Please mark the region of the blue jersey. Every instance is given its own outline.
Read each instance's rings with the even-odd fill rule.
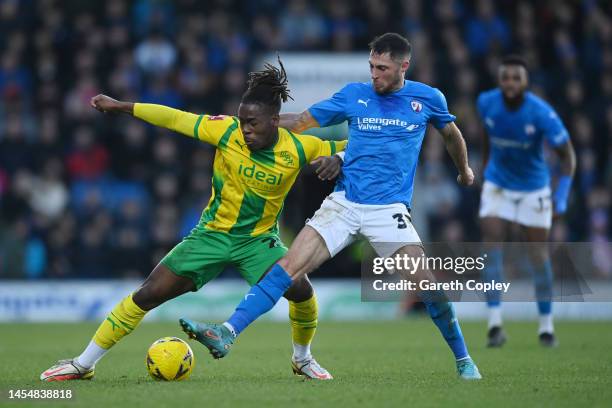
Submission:
[[[399,91],[383,95],[377,94],[370,83],[350,83],[329,99],[317,103],[309,108],[310,113],[322,127],[348,121],[349,135],[341,176],[336,185],[336,191],[345,191],[346,198],[353,202],[363,204],[383,204],[404,203],[409,209],[413,190],[413,185],[419,154],[428,123],[432,123],[438,129],[455,120],[455,116],[449,114],[445,98],[439,90],[418,82],[406,81],[404,85]]]
[[[508,110],[504,103],[502,91],[498,88],[480,94],[477,101],[477,108],[490,142],[490,155],[484,174],[484,178],[505,189],[520,191],[533,191],[547,186],[550,182],[549,170],[544,157],[543,143],[545,139],[554,147],[567,143],[569,139],[568,133],[561,120],[551,106],[540,98],[530,92],[526,92],[523,104],[515,111]]]

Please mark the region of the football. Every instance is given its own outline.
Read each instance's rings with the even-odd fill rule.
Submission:
[[[192,350],[186,342],[176,337],[163,337],[156,341],[149,347],[146,358],[146,363],[149,374],[156,380],[169,381],[179,381],[187,379],[191,373],[195,362]]]

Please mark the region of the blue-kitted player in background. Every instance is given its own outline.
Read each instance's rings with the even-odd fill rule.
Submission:
[[[234,340],[249,324],[272,308],[295,279],[312,271],[361,236],[365,237],[381,257],[396,256],[422,257],[423,251],[420,239],[411,222],[410,209],[414,178],[420,150],[428,124],[432,124],[442,136],[458,171],[457,181],[464,186],[473,183],[473,173],[468,163],[466,146],[460,131],[454,123],[455,117],[449,113],[445,98],[440,91],[425,84],[403,79],[410,64],[411,44],[399,34],[387,33],[375,39],[370,45],[371,50],[369,59],[371,83],[350,83],[329,99],[317,103],[302,113],[281,115],[281,125],[299,131],[318,126],[327,126],[349,121],[349,139],[342,169],[343,173],[333,193],[328,196],[319,209],[297,236],[287,255],[282,258],[259,283],[252,287],[234,313],[223,325],[195,323],[187,319],[181,319],[182,329],[208,347],[216,358],[225,356]],[[421,291],[421,297],[431,317],[454,354],[458,373],[462,379],[481,379],[479,371],[470,357],[452,305],[443,292]],[[426,268],[415,273],[416,279],[434,279]]]
[[[553,217],[566,212],[571,183],[575,168],[575,154],[567,130],[553,108],[539,97],[528,91],[528,73],[525,61],[517,56],[508,56],[501,63],[498,73],[499,87],[479,94],[477,108],[485,130],[484,141],[484,177],[479,214],[483,240],[488,244],[488,259],[483,278],[488,281],[503,281],[503,267],[502,244],[511,223],[519,224],[523,241],[537,243],[547,243]],[[534,244],[529,246],[529,259],[534,276],[536,297],[540,319],[538,335],[542,346],[555,346],[557,342],[554,333],[552,313],[552,296],[553,274],[547,244]],[[487,302],[489,311],[488,330],[488,347],[500,347],[506,342],[506,336],[502,328],[501,297],[500,292],[488,292]],[[544,155],[544,144],[545,140],[554,149],[560,160],[560,174],[553,194],[551,190],[551,179]]]

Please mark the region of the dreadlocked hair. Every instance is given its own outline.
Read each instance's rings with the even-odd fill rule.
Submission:
[[[265,64],[263,71],[249,72],[247,82],[248,88],[242,97],[242,103],[255,103],[265,105],[273,108],[275,113],[280,112],[281,103],[293,98],[289,94],[287,75],[279,56],[278,61],[280,69],[268,63]]]

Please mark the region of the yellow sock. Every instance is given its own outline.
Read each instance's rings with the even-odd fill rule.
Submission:
[[[291,321],[292,335],[293,343],[304,346],[309,345],[314,337],[317,328],[318,310],[316,297],[314,294],[311,298],[300,303],[289,301],[289,317]]]
[[[115,307],[101,324],[94,335],[93,340],[97,345],[105,349],[109,349],[125,336],[132,332],[144,317],[147,312],[135,304],[131,294],[118,303]]]

